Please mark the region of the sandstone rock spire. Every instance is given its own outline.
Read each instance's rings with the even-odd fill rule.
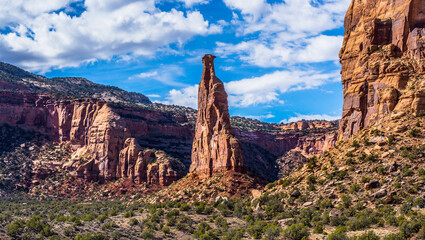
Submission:
[[[201,82],[199,86],[198,97],[198,111],[195,136],[193,143],[191,159],[192,163],[189,171],[198,173],[200,177],[211,177],[215,172],[232,171],[241,171],[243,167],[243,157],[241,145],[238,139],[233,136],[233,132],[230,123],[230,117],[228,107],[227,95],[225,91],[223,83],[215,76],[214,63],[215,56],[211,55],[205,55],[202,60],[203,62],[203,72]]]

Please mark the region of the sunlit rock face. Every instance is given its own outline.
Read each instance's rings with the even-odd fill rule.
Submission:
[[[191,172],[195,172],[202,177],[211,177],[215,172],[230,171],[242,171],[243,165],[243,156],[240,141],[233,136],[233,132],[230,123],[230,118],[228,108],[227,94],[226,94],[223,83],[215,76],[214,63],[215,56],[211,55],[205,55],[202,60],[203,62],[203,72],[198,94],[198,112],[196,126],[195,136],[192,149],[192,163],[190,169]]]
[[[342,64],[342,79],[344,96],[343,113],[340,125],[340,138],[346,139],[365,127],[394,111],[399,112],[404,111],[410,114],[419,115],[425,110],[425,81],[422,80],[424,75],[425,39],[425,1],[421,0],[353,0],[345,17],[345,33],[343,45],[340,54],[340,60]]]

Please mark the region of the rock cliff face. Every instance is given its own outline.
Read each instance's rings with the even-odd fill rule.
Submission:
[[[422,79],[425,71],[424,65],[425,49],[425,2],[421,0],[353,0],[346,15],[345,22],[345,34],[343,46],[340,53],[340,60],[342,64],[342,79],[344,95],[343,115],[340,126],[340,135],[342,139],[347,139],[361,129],[380,119],[384,116],[394,111],[400,112],[404,111],[416,115],[423,114],[425,107],[425,83]]]
[[[140,108],[134,108],[111,105],[101,101],[92,99],[67,101],[55,101],[52,96],[29,93],[20,93],[0,92],[0,122],[25,129],[38,131],[48,136],[51,140],[59,142],[69,142],[73,153],[70,161],[64,163],[64,168],[74,172],[76,177],[92,180],[106,181],[118,178],[132,178],[139,182],[146,182],[150,184],[167,185],[184,175],[185,167],[175,163],[180,161],[169,156],[161,154],[163,160],[152,165],[151,159],[159,153],[143,149],[150,147],[161,148],[167,137],[178,140],[168,142],[166,151],[174,155],[184,154],[189,150],[179,147],[177,143],[188,145],[192,137],[190,126],[184,124],[186,120],[180,116],[175,117],[171,114],[162,113]],[[147,144],[145,139],[155,139],[159,134],[163,140],[155,143]],[[137,139],[144,144],[144,148],[140,146]],[[183,124],[179,124],[179,120],[184,120]]]
[[[211,55],[205,55],[202,60],[203,62],[203,72],[201,82],[199,86],[198,97],[198,111],[195,134],[192,150],[192,163],[189,171],[198,173],[202,177],[210,177],[215,172],[232,170],[233,171],[241,171],[243,167],[243,158],[241,145],[239,141],[233,136],[233,132],[230,123],[230,117],[228,109],[227,95],[225,91],[223,83],[215,76],[214,61],[215,56]]]

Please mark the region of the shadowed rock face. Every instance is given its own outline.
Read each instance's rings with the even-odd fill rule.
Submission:
[[[425,72],[424,65],[425,51],[425,1],[421,0],[352,0],[345,19],[345,34],[343,46],[340,53],[340,60],[342,64],[342,79],[344,95],[343,115],[340,124],[340,138],[347,139],[361,129],[380,119],[384,116],[394,111],[404,111],[414,115],[421,114],[425,109],[425,83],[421,80]]]
[[[233,136],[233,132],[230,123],[230,118],[228,108],[227,95],[225,91],[223,83],[215,76],[214,61],[215,56],[206,54],[203,58],[203,72],[198,94],[198,111],[195,136],[192,149],[192,163],[189,171],[198,173],[202,177],[210,177],[214,172],[227,171],[241,171],[243,167],[243,159],[241,145],[238,139]]]

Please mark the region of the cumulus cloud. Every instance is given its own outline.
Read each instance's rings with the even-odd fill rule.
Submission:
[[[217,44],[218,47],[215,52],[221,56],[228,56],[234,54],[240,55],[240,59],[254,65],[262,67],[279,67],[286,63],[311,63],[338,60],[338,53],[342,45],[343,37],[341,36],[332,36],[320,35],[312,38],[299,39],[298,44],[297,45],[289,44],[285,44],[281,41],[274,41],[270,42],[258,39],[239,43],[237,44],[231,44],[219,42]]]
[[[258,77],[244,79],[227,83],[226,88],[229,95],[229,101],[232,106],[246,107],[258,104],[264,104],[274,102],[281,102],[279,95],[291,91],[297,91],[316,88],[327,83],[339,80],[339,72],[325,73],[314,71],[306,71],[294,70],[292,71],[278,71]]]
[[[153,55],[159,48],[173,44],[181,45],[194,36],[212,34],[221,32],[221,26],[209,24],[198,11],[178,11],[174,9],[164,12],[155,7],[155,0],[85,0],[81,9],[86,9],[78,16],[67,15],[66,10],[74,0],[54,0],[50,1],[34,0],[25,1],[21,0],[14,1],[0,0],[0,29],[8,29],[0,34],[0,56],[2,60],[19,65],[33,71],[46,71],[52,68],[59,68],[79,65],[84,62],[92,62],[100,59],[107,60],[115,56],[122,56],[127,59],[132,57]]]
[[[179,0],[179,1],[184,3],[187,7],[191,7],[198,4],[205,4],[209,3],[210,0]]]
[[[331,36],[324,34],[325,31],[337,28],[342,27],[345,12],[348,7],[350,0],[326,0],[322,1],[300,0],[291,0],[270,4],[262,0],[250,1],[250,4],[243,4],[247,1],[235,0],[225,0],[226,5],[231,9],[237,10],[241,11],[242,19],[235,13],[232,23],[237,26],[239,33],[249,39],[238,43],[231,43],[217,42],[216,54],[223,56],[236,55],[242,60],[254,65],[262,67],[278,67],[288,63],[309,63],[316,62],[333,61],[338,58],[338,52],[342,44],[342,36]],[[251,4],[256,6],[251,8]]]
[[[228,93],[228,97],[229,105],[233,107],[247,107],[262,104],[277,103],[284,104],[284,102],[279,98],[281,94],[292,91],[297,91],[316,88],[330,82],[339,81],[339,72],[326,73],[314,71],[308,71],[294,70],[292,71],[278,71],[258,77],[244,79],[225,83],[226,92]],[[167,99],[164,103],[169,104],[182,105],[192,107],[196,107],[197,103],[197,92],[198,85],[194,85],[178,90],[174,89],[169,92]]]
[[[175,89],[171,90],[166,98],[167,99],[166,101],[162,101],[161,103],[168,104],[178,105],[190,107],[197,109],[197,103],[198,89],[199,85],[193,85],[195,86],[191,86],[178,90]]]
[[[275,117],[275,115],[271,114],[270,112],[269,114],[263,115],[252,115],[242,116],[244,117],[252,119],[263,120],[265,120],[270,119]]]
[[[322,114],[304,115],[296,113],[296,116],[291,118],[282,120],[281,123],[286,123],[297,122],[303,120],[325,120],[329,121],[338,120],[342,117],[340,116],[331,116],[326,114]]]
[[[180,87],[184,87],[188,85],[182,83],[178,81],[178,78],[184,76],[185,72],[183,68],[182,67],[178,65],[171,64],[169,65],[163,65],[153,71],[143,72],[129,77],[127,81],[151,80],[154,80],[162,83],[169,86]]]

